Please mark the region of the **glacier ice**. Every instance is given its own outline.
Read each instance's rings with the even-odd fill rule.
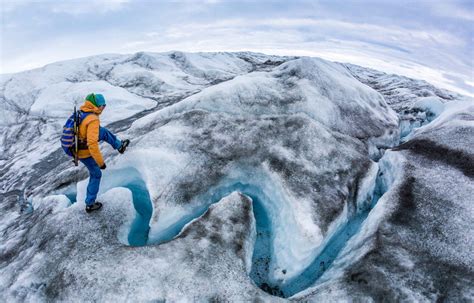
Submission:
[[[206,215],[187,227],[178,238],[171,242],[157,246],[149,246],[129,248],[118,241],[124,231],[122,227],[133,220],[129,190],[115,188],[103,194],[103,198],[114,202],[106,205],[101,212],[88,216],[79,203],[51,212],[59,196],[44,198],[33,213],[26,217],[15,218],[17,226],[10,226],[1,243],[2,256],[8,265],[0,269],[1,298],[6,301],[46,301],[53,297],[57,300],[81,300],[85,299],[124,301],[132,300],[143,301],[166,299],[175,300],[186,298],[190,300],[202,300],[209,297],[233,299],[258,297],[258,291],[247,292],[254,287],[248,280],[246,262],[248,248],[252,239],[252,208],[248,199],[235,193],[209,209]],[[24,242],[10,236],[21,234],[28,238]],[[35,224],[39,217],[50,217],[42,224]],[[13,267],[21,267],[22,271],[9,271]],[[222,222],[232,223],[223,228]],[[101,291],[97,291],[96,285],[101,284]],[[11,253],[21,248],[21,253]],[[157,288],[157,279],[162,281]],[[128,283],[123,283],[124,279],[130,279]],[[150,287],[157,290],[150,292]]]
[[[125,167],[118,169],[106,170],[103,174],[100,189],[98,195],[100,195],[114,188],[122,187],[127,189],[131,192],[133,204],[136,212],[136,217],[131,225],[127,240],[123,243],[135,246],[147,245],[149,234],[149,224],[152,214],[153,209],[151,204],[150,195],[147,186],[142,177],[139,171],[132,167]],[[87,188],[88,179],[78,183],[77,187],[76,198],[70,202],[80,201],[84,204]],[[66,197],[71,190],[66,189],[65,193]],[[99,200],[103,199],[99,196]]]
[[[471,238],[472,209],[469,205],[472,194],[472,101],[414,80],[348,65],[337,64],[314,58],[277,57],[250,53],[195,53],[170,52],[161,54],[105,55],[52,64],[44,68],[5,77],[0,81],[0,167],[1,177],[0,208],[0,299],[7,301],[93,300],[105,301],[148,301],[152,300],[225,301],[280,300],[277,295],[299,301],[332,300],[403,300],[468,299],[472,277]],[[104,209],[90,217],[85,214],[83,200],[87,174],[83,167],[74,168],[60,151],[50,151],[59,135],[55,131],[67,114],[75,98],[88,90],[105,90],[111,97],[105,124],[121,137],[132,138],[132,146],[120,157],[109,147],[102,148],[108,167],[103,177],[99,199],[104,202]],[[42,109],[45,101],[55,94],[66,96],[55,110]],[[33,211],[18,212],[18,196],[29,197]],[[442,286],[454,281],[453,291]],[[396,148],[401,135],[407,141]]]
[[[403,110],[400,120],[399,129],[400,127],[400,132],[401,142],[404,142],[408,140],[416,133],[415,130],[421,127],[430,123],[438,117],[444,110],[446,106],[444,103],[442,103],[438,97],[424,97],[420,98],[408,109]]]
[[[359,300],[375,300],[387,298],[404,301],[430,301],[442,298],[455,301],[472,300],[473,262],[470,248],[474,244],[472,234],[468,226],[474,222],[472,207],[472,179],[474,175],[474,157],[470,148],[473,143],[474,136],[465,134],[472,131],[472,102],[461,101],[445,104],[445,110],[432,122],[417,130],[410,140],[386,153],[379,163],[384,174],[379,178],[375,193],[387,191],[369,215],[360,232],[349,242],[333,265],[320,280],[317,286],[295,296],[296,300],[323,300],[328,297],[338,301],[348,297]]]

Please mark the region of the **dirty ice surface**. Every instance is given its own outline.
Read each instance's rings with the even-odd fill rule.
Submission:
[[[185,300],[219,301],[280,300],[381,300],[431,301],[446,298],[456,301],[472,299],[473,263],[472,204],[474,101],[436,88],[424,82],[313,58],[281,57],[250,53],[195,53],[170,52],[161,54],[105,55],[56,63],[36,70],[4,76],[0,81],[0,140],[1,206],[0,225],[0,299],[9,301],[94,300],[116,301]],[[75,168],[59,148],[59,129],[75,103],[91,91],[103,93],[109,102],[101,124],[133,142],[125,154],[119,155],[105,144],[101,146],[107,164],[98,198],[105,205],[101,211],[87,216],[83,209],[88,174],[83,166]],[[47,107],[49,99],[62,95],[56,108]]]

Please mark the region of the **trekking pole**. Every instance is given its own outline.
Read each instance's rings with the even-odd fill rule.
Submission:
[[[79,133],[78,124],[78,119],[77,115],[76,106],[74,106],[74,146],[74,162],[75,166],[78,166],[78,137]]]

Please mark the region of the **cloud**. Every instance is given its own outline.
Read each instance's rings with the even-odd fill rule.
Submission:
[[[455,16],[463,14],[463,6],[449,1],[445,9],[436,2],[404,3],[398,4],[394,2],[366,3],[359,1],[347,1],[343,7],[340,3],[303,1],[288,2],[278,1],[246,1],[242,2],[226,1],[212,1],[198,2],[190,0],[171,1],[142,1],[130,2],[121,0],[99,1],[95,0],[58,2],[47,0],[47,5],[42,5],[39,10],[26,6],[10,18],[3,25],[14,22],[16,28],[5,31],[7,49],[2,56],[3,69],[9,72],[20,70],[27,66],[39,66],[55,61],[104,53],[131,53],[139,51],[241,51],[245,50],[284,55],[303,55],[318,56],[331,60],[348,62],[422,79],[460,92],[473,91],[463,80],[473,83],[473,28],[468,26],[472,9],[458,21]],[[81,16],[94,13],[107,14],[106,18],[97,18],[92,22],[71,22],[70,16]],[[49,22],[45,25],[32,22],[42,18]],[[23,5],[29,1],[17,0]]]
[[[470,86],[470,89],[473,90],[474,90],[474,81],[469,81],[465,80],[464,83],[469,86]]]
[[[467,3],[467,7],[463,7],[459,5],[459,3],[452,2],[446,1],[432,1],[431,7],[431,11],[434,15],[442,17],[446,17],[450,18],[461,19],[469,21],[474,21],[474,2],[471,1]]]
[[[52,3],[51,10],[54,13],[62,13],[74,15],[80,15],[92,13],[98,13],[102,14],[110,12],[114,12],[122,9],[130,0],[86,0],[84,1],[61,1],[63,2],[55,1],[53,5]]]
[[[74,15],[78,15],[90,13],[104,13],[117,11],[123,8],[131,0],[84,0],[80,1],[76,0],[65,0],[61,1],[47,0],[2,0],[1,9],[3,13],[9,13],[23,9],[28,6],[37,6],[57,14],[61,13]]]
[[[321,57],[330,60],[342,62],[349,62],[389,72],[426,80],[436,85],[465,94],[472,95],[474,91],[455,79],[462,78],[469,79],[470,73],[469,57],[450,55],[456,49],[465,45],[465,41],[450,33],[439,30],[419,29],[406,29],[399,26],[386,26],[325,19],[319,20],[304,18],[288,18],[249,20],[242,18],[234,18],[212,22],[195,22],[167,28],[160,32],[147,32],[122,48],[123,51],[131,52],[141,50],[158,51],[180,50],[189,51],[232,51],[247,50],[279,55],[304,55]],[[138,45],[139,49],[134,48]]]
[[[26,5],[32,3],[32,1],[30,0],[3,0],[1,3],[0,8],[1,13],[2,11],[2,17],[4,13],[9,13]]]

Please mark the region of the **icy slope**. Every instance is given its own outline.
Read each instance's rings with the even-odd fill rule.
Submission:
[[[419,98],[428,97],[438,97],[443,103],[455,100],[463,99],[467,99],[466,97],[446,90],[437,88],[423,80],[418,80],[392,74],[388,74],[379,71],[350,64],[343,64],[351,73],[356,78],[363,83],[371,87],[375,90],[382,94],[387,102],[395,111],[399,112],[412,106]]]
[[[329,297],[335,300],[350,298],[358,300],[384,300],[388,298],[394,301],[431,301],[444,300],[452,302],[473,301],[474,257],[472,250],[474,239],[472,228],[474,221],[473,203],[474,191],[473,183],[474,175],[474,123],[474,102],[451,102],[442,114],[430,124],[418,129],[415,135],[407,142],[387,153],[382,162],[382,187],[388,190],[371,213],[361,233],[346,247],[339,259],[318,286],[295,298],[303,300],[324,300]]]
[[[187,54],[174,52],[165,54],[108,55],[55,64],[54,77],[40,69],[30,82],[31,93],[47,79],[54,79],[38,91],[60,87],[65,78],[78,80],[73,87],[98,91],[103,80],[114,88],[153,102],[153,106],[118,116],[119,109],[134,109],[135,99],[124,98],[123,106],[111,99],[109,108],[109,128],[133,140],[129,150],[120,156],[109,148],[103,149],[107,164],[99,197],[105,206],[101,212],[88,217],[83,210],[87,174],[84,167],[74,168],[67,157],[53,147],[60,135],[54,131],[69,111],[56,115],[53,108],[45,113],[47,119],[32,121],[34,105],[45,101],[33,94],[25,112],[18,109],[20,90],[4,82],[2,109],[26,118],[2,129],[6,146],[0,169],[2,180],[0,227],[0,298],[9,301],[92,300],[119,301],[177,300],[220,301],[279,300],[284,297],[300,300],[403,299],[432,300],[456,294],[434,288],[421,278],[425,275],[440,285],[447,284],[447,279],[455,280],[458,293],[468,298],[472,273],[467,242],[449,233],[467,231],[472,221],[472,210],[469,206],[472,154],[472,100],[446,104],[407,96],[405,110],[424,122],[401,127],[397,116],[379,93],[355,79],[345,66],[313,58],[285,58],[246,53]],[[447,217],[435,211],[451,203],[462,209]],[[452,196],[450,178],[461,176],[461,189]],[[451,262],[436,273],[430,265],[433,261]],[[401,130],[406,132],[406,143],[391,151],[384,150],[397,146]],[[100,82],[89,81],[90,69]],[[31,136],[13,140],[12,130],[19,138],[26,132]],[[31,131],[49,129],[40,137]],[[19,213],[18,195],[25,211]],[[441,227],[430,223],[449,220]],[[77,202],[68,208],[68,198]],[[426,247],[423,241],[434,235]],[[398,81],[401,91],[406,82]],[[406,211],[421,210],[408,216]],[[463,270],[453,271],[451,266],[457,266]]]
[[[330,226],[342,212],[349,193],[346,186],[363,177],[370,162],[367,158],[369,142],[378,141],[388,144],[398,139],[396,117],[383,101],[379,95],[357,82],[341,68],[319,60],[299,59],[281,65],[270,72],[242,76],[205,90],[174,105],[136,121],[129,131],[132,136],[143,136],[137,150],[179,149],[181,159],[178,163],[177,172],[185,171],[172,181],[173,190],[167,194],[166,199],[159,197],[162,189],[171,181],[166,175],[158,177],[166,158],[150,166],[148,157],[130,154],[139,164],[138,170],[144,174],[156,176],[155,186],[150,186],[155,205],[155,218],[160,225],[167,221],[167,213],[175,217],[184,204],[192,211],[211,201],[208,197],[222,186],[230,186],[234,183],[243,182],[262,188],[271,201],[267,203],[276,208],[269,216],[274,220],[274,255],[270,267],[270,280],[287,279],[299,273],[311,262]],[[167,121],[164,127],[156,128],[156,123]],[[362,144],[358,137],[367,141],[367,147]],[[126,159],[127,166],[134,160]],[[154,161],[159,161],[160,157],[156,156]]]
[[[0,284],[2,288],[0,295],[3,302],[22,301],[37,302],[54,300],[59,301],[137,301],[141,302],[165,298],[174,302],[185,297],[194,300],[250,300],[264,292],[253,286],[247,276],[246,254],[249,254],[253,219],[251,204],[247,198],[235,193],[224,199],[203,216],[187,227],[178,239],[164,245],[129,248],[117,241],[117,235],[122,232],[124,222],[131,221],[131,198],[127,190],[117,188],[106,193],[102,199],[112,202],[101,212],[89,217],[83,210],[83,205],[77,204],[67,208],[55,204],[65,201],[63,196],[52,196],[42,200],[31,214],[16,218],[15,226],[10,226],[4,235],[5,239],[19,233],[23,233],[25,242],[2,241],[2,262]],[[233,222],[222,229],[222,224]],[[13,271],[14,267],[22,270]]]
[[[108,108],[101,116],[102,124],[116,129],[127,128],[132,121],[148,113],[170,105],[209,86],[255,70],[264,70],[290,58],[244,53],[186,54],[179,52],[171,52],[162,54],[140,53],[132,55],[105,55],[61,62],[48,65],[42,68],[16,74],[2,75],[0,81],[0,164],[15,169],[15,176],[3,176],[1,185],[7,188],[17,180],[24,168],[30,167],[49,154],[53,146],[55,150],[60,134],[57,130],[63,125],[64,121],[72,112],[74,104],[81,105],[85,95],[93,91],[100,92],[107,96]]]

